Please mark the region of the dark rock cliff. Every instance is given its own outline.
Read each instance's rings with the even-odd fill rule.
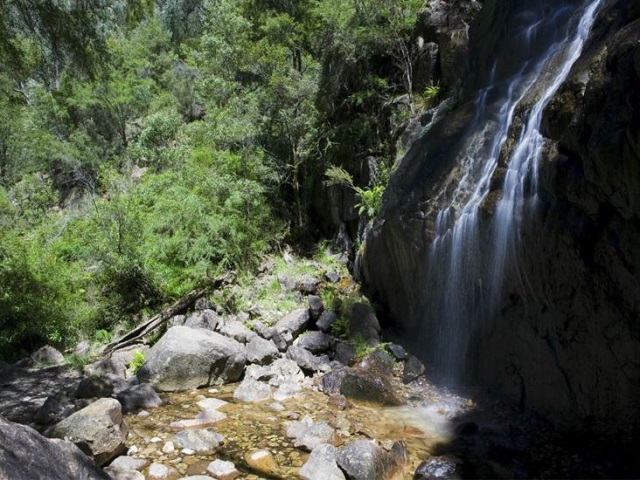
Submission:
[[[640,426],[640,243],[640,100],[640,1],[608,0],[602,8],[587,45],[569,77],[545,111],[542,130],[548,144],[540,164],[539,207],[534,218],[523,227],[517,265],[507,272],[497,315],[472,333],[472,348],[459,354],[468,358],[469,381],[504,394],[525,408],[536,410],[564,424],[589,423],[600,429],[637,430]],[[435,327],[424,324],[421,313],[428,301],[426,259],[437,205],[430,201],[453,169],[446,152],[464,137],[463,124],[473,112],[471,103],[465,103],[465,93],[482,84],[487,49],[501,48],[496,30],[501,28],[505,8],[487,0],[470,30],[469,55],[465,60],[467,78],[456,109],[414,145],[397,168],[388,187],[381,213],[367,237],[361,263],[363,280],[404,328],[408,341],[429,359],[429,333]]]

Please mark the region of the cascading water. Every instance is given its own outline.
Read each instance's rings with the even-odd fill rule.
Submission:
[[[573,65],[579,57],[602,0],[581,1],[528,1],[510,20],[503,38],[511,43],[496,55],[485,87],[478,91],[474,104],[474,115],[467,128],[466,140],[457,152],[456,168],[436,200],[441,207],[436,219],[428,259],[430,284],[426,309],[427,323],[437,326],[430,343],[435,349],[431,354],[435,370],[441,374],[445,383],[454,384],[467,372],[472,335],[479,330],[490,328],[491,318],[497,314],[497,306],[506,272],[515,270],[523,288],[527,288],[526,272],[519,272],[517,265],[517,247],[523,220],[533,212],[537,198],[537,170],[544,143],[540,130],[543,111],[567,77]]]

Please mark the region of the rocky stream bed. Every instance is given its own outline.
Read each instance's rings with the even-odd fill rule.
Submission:
[[[192,311],[169,318],[163,334],[152,346],[137,344],[115,350],[78,370],[65,362],[63,355],[48,346],[15,365],[0,363],[0,480],[113,479],[117,480],[244,479],[374,480],[378,479],[607,477],[628,472],[610,461],[611,453],[591,445],[588,435],[568,442],[537,416],[507,407],[473,391],[460,396],[430,383],[428,367],[400,345],[385,341],[373,308],[359,296],[335,313],[320,296],[323,281],[345,296],[355,287],[352,280],[325,273],[324,280],[303,275],[296,279],[278,278],[281,289],[295,292],[296,304],[288,313],[269,313],[267,309],[228,315],[209,301],[198,302]],[[134,372],[136,357],[144,355],[144,363]],[[87,350],[81,343],[76,353]]]

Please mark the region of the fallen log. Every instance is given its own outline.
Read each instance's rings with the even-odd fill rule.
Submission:
[[[135,343],[142,338],[163,324],[172,317],[185,311],[193,305],[199,299],[212,289],[216,289],[233,282],[235,278],[235,272],[229,272],[224,275],[213,279],[210,286],[203,288],[192,290],[166,309],[147,320],[116,340],[105,346],[101,354],[103,356],[109,356],[115,351]]]

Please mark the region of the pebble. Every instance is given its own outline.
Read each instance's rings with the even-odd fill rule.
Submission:
[[[162,452],[165,453],[172,453],[175,451],[175,447],[172,441],[167,441],[162,448]]]
[[[154,437],[149,440],[150,443],[158,443],[162,441],[163,440],[159,437]]]

